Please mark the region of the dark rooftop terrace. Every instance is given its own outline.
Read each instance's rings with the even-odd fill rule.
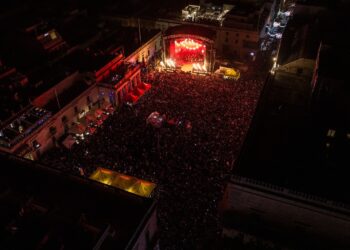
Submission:
[[[54,114],[58,112],[60,109],[64,107],[76,98],[81,94],[87,89],[89,88],[89,86],[86,82],[81,80],[82,81],[77,81],[72,84],[69,88],[65,89],[62,93],[58,94],[56,98],[51,99],[44,107],[46,109],[50,111]]]
[[[104,232],[110,232],[102,245],[102,249],[124,249],[132,238],[143,218],[152,205],[152,200],[139,197],[117,190],[89,180],[70,176],[57,172],[31,161],[23,160],[18,160],[14,157],[0,153],[1,161],[4,168],[0,177],[0,227],[0,239],[3,249],[37,249],[38,245],[42,249],[93,249]]]
[[[125,57],[129,56],[132,53],[138,49],[141,45],[145,43],[159,32],[161,30],[153,29],[141,29],[141,38],[142,42],[140,45],[139,38],[139,32],[138,28],[130,27],[117,27],[117,29],[114,25],[109,28],[112,30],[109,34],[105,36],[100,39],[90,47],[90,50],[95,53],[110,54],[117,48],[122,46],[124,49]]]

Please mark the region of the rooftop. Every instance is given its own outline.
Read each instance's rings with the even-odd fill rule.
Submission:
[[[226,14],[231,10],[233,6],[228,6],[225,8],[222,6],[209,5],[205,6],[195,5],[187,5],[182,11],[182,19],[185,21],[193,22],[197,22],[206,24],[219,25],[221,26]]]
[[[124,48],[125,57],[129,56],[132,53],[143,44],[145,43],[155,35],[161,31],[157,29],[145,29],[141,28],[141,44],[139,38],[139,32],[138,28],[130,27],[119,27],[111,26],[112,31],[108,35],[104,36],[96,42],[91,46],[90,45],[90,50],[96,52],[94,53],[98,53],[111,54],[116,49],[121,46]]]
[[[90,39],[98,35],[101,30],[98,26],[99,25],[99,21],[97,17],[93,15],[90,15],[84,11],[77,11],[77,13],[70,14],[62,20],[57,24],[57,30],[67,42],[69,45],[73,46],[87,42]]]
[[[200,26],[188,25],[177,25],[179,26],[170,27],[166,30],[164,35],[167,36],[180,34],[184,34],[200,36],[204,37],[210,40],[214,40],[216,33],[214,30],[204,27]]]
[[[28,88],[28,81],[27,77],[23,74],[19,72],[14,68],[9,68],[5,66],[0,66],[0,84],[1,98],[0,103],[2,109],[0,115],[0,124],[13,115],[29,104],[29,100],[26,92]]]
[[[76,98],[81,94],[87,89],[89,88],[89,86],[85,81],[81,80],[82,81],[75,81],[71,86],[67,88],[57,95],[57,98],[54,98],[49,101],[44,107],[46,110],[50,110],[53,114],[57,113],[60,109],[64,107]]]
[[[47,110],[31,106],[30,106],[21,111],[21,112],[17,117],[4,124],[0,128],[0,146],[8,148],[11,148],[24,138],[32,133],[44,124],[45,121],[51,116],[51,112],[47,111]]]
[[[317,74],[318,73],[316,85],[313,90],[314,100],[314,105],[316,108],[320,124],[324,124],[324,130],[333,130],[335,135],[333,137],[336,139],[332,141],[332,145],[340,149],[343,148],[343,140],[346,138],[350,139],[350,101],[348,96],[350,92],[350,86],[347,82],[347,72],[348,64],[347,62],[350,51],[346,49],[328,45],[322,44],[320,49]],[[346,146],[343,150],[347,150]]]
[[[2,194],[0,198],[0,225],[2,248],[7,249],[34,249],[39,246],[43,249],[93,249],[96,244],[102,242],[101,249],[125,249],[128,243],[136,233],[147,213],[151,209],[153,201],[149,199],[145,199],[128,194],[79,177],[74,177],[51,170],[40,164],[22,159],[18,160],[14,157],[10,157],[1,153],[1,161],[4,167],[0,179],[0,190]],[[102,237],[107,234],[106,238]]]
[[[223,26],[230,27],[235,27],[233,28],[252,30],[257,28],[258,22],[260,18],[259,19],[260,12],[262,9],[263,4],[257,1],[258,2],[252,3],[246,3],[238,2],[234,4],[234,5],[226,15],[225,19],[223,22]]]
[[[310,100],[310,81],[306,81],[296,76],[291,76],[276,72],[274,79],[270,79],[264,91],[254,119],[235,169],[234,174],[239,175],[306,193],[350,204],[350,197],[348,193],[343,191],[350,188],[346,173],[350,164],[348,154],[350,147],[350,130],[343,125],[341,128],[329,127],[330,122],[335,117],[327,116],[325,112],[320,113],[321,119],[310,110],[308,104]],[[341,112],[330,110],[332,114],[336,115],[342,122],[349,113],[348,108],[343,107]]]
[[[295,15],[288,23],[286,28],[283,33],[283,38],[282,38],[278,61],[279,64],[284,64],[290,62],[299,58],[310,59],[314,59],[316,58],[321,37],[320,36],[320,27],[318,22],[312,17],[307,17]]]

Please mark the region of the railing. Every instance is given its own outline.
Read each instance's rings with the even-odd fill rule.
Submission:
[[[303,192],[298,191],[287,188],[262,181],[250,178],[235,175],[231,176],[231,181],[235,183],[254,187],[260,189],[272,192],[278,194],[286,196],[291,198],[295,198],[331,208],[339,210],[350,213],[350,205],[345,203],[331,200],[315,195],[310,194]]]

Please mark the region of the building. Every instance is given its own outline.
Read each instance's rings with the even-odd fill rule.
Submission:
[[[223,223],[223,236],[236,239],[240,237],[243,242],[254,242],[261,247],[282,247],[288,249],[298,249],[302,248],[315,249],[347,249],[350,245],[349,239],[350,217],[350,207],[338,202],[329,200],[324,198],[306,193],[300,192],[272,184],[244,177],[234,176],[230,180],[223,198],[223,203],[221,208]]]
[[[347,48],[337,47],[333,45],[329,45],[322,43],[320,46],[312,82],[312,91],[310,104],[313,115],[312,118],[316,129],[315,134],[320,138],[317,147],[323,153],[320,159],[327,168],[335,168],[341,177],[341,173],[345,174],[346,166],[350,164],[348,154],[350,147],[350,105],[348,96],[349,88],[346,83],[347,75],[347,55],[349,55],[349,51]]]
[[[153,248],[157,243],[157,229],[156,202],[150,198],[144,198],[88,179],[67,175],[35,162],[0,153],[1,161],[4,166],[1,177],[1,214],[0,218],[1,244],[1,249],[33,249],[37,248],[48,249],[132,249],[139,250]]]
[[[262,4],[258,1],[251,1],[248,3],[236,3],[232,5],[225,4],[221,6],[215,6],[211,4],[195,5],[189,5],[178,11],[174,10],[165,11],[166,6],[153,6],[139,14],[140,18],[132,17],[119,13],[112,15],[108,11],[105,19],[117,22],[123,26],[132,27],[155,28],[165,31],[170,27],[189,24],[208,28],[216,31],[215,47],[217,55],[228,58],[244,60],[252,60],[251,52],[255,54],[258,50],[260,41],[260,37],[267,23],[271,18],[274,13],[274,2],[270,3]]]
[[[13,115],[29,104],[29,100],[25,93],[28,89],[28,80],[27,76],[18,71],[13,67],[8,67],[0,62],[0,86],[2,95],[1,102],[2,111],[0,117],[0,124],[4,123],[8,119]]]
[[[67,55],[51,66],[49,65],[34,72],[28,77],[35,88],[31,93],[33,97],[31,104],[22,112],[17,113],[1,127],[1,136],[2,142],[0,148],[6,152],[13,153],[31,159],[38,159],[42,153],[56,144],[58,139],[67,134],[77,134],[82,138],[85,132],[92,133],[95,129],[95,123],[99,123],[101,112],[109,113],[110,109],[114,110],[124,102],[128,100],[136,101],[149,87],[141,82],[141,62],[147,63],[154,59],[156,54],[160,49],[160,31],[148,31],[148,36],[145,35],[142,45],[138,47],[138,42],[134,43],[133,40],[136,30],[132,28],[121,28],[117,30],[129,39],[125,41],[127,46],[123,46],[117,35],[99,39],[87,49],[77,49]],[[24,125],[18,121],[24,117],[31,116],[34,111],[35,119],[29,124],[30,132],[21,132]],[[128,53],[126,59],[124,52]],[[17,126],[16,129],[10,126]]]
[[[249,132],[233,171],[233,175],[227,186],[223,200],[222,209],[225,235],[236,239],[241,232],[245,241],[257,240],[267,245],[291,248],[302,248],[325,249],[329,248],[344,249],[349,248],[349,211],[350,197],[346,191],[349,187],[346,173],[349,162],[347,155],[349,149],[348,124],[349,116],[348,89],[345,83],[347,49],[340,46],[336,48],[319,42],[327,38],[320,36],[324,31],[323,20],[313,18],[314,22],[310,21],[311,16],[296,13],[286,28],[280,48],[277,68],[267,81]]]

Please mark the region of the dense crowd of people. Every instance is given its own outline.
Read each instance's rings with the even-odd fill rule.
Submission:
[[[170,72],[151,72],[147,79],[152,85],[151,90],[134,105],[124,105],[101,126],[94,135],[90,136],[85,142],[74,146],[69,150],[62,147],[52,150],[43,156],[43,161],[62,170],[88,176],[98,167],[103,167],[154,182],[158,185],[158,220],[160,232],[160,249],[206,249],[220,236],[222,230],[217,213],[217,207],[224,190],[224,184],[233,166],[251,121],[264,81],[263,77],[249,73],[236,81],[223,79],[216,76],[197,76],[186,73]],[[159,129],[146,123],[147,117],[155,110],[165,118],[164,124]]]

